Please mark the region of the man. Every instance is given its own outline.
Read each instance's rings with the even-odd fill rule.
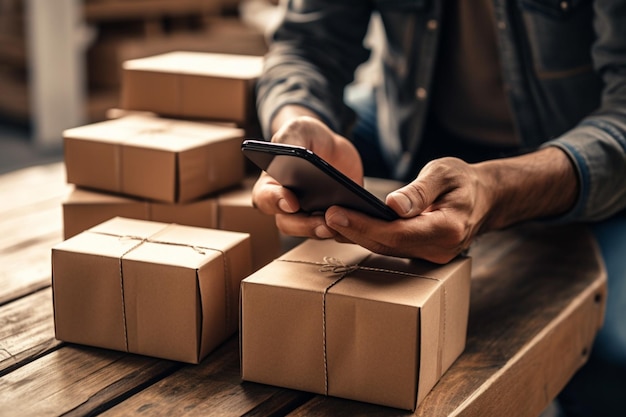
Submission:
[[[330,207],[322,217],[301,215],[296,197],[266,175],[260,176],[252,196],[258,209],[275,215],[279,228],[287,234],[357,243],[377,253],[447,262],[469,247],[478,234],[530,220],[561,222],[594,222],[609,274],[609,295],[605,325],[594,350],[626,367],[626,328],[618,313],[626,308],[626,266],[619,256],[608,259],[609,252],[626,248],[626,219],[622,213],[626,207],[626,24],[626,8],[622,2],[607,0],[588,1],[494,0],[471,2],[459,0],[405,0],[351,1],[289,0],[283,22],[277,30],[258,87],[258,108],[265,138],[307,147],[359,183],[366,174],[406,180],[407,185],[387,195],[386,203],[403,219],[388,223],[339,207]],[[384,29],[381,78],[371,94],[350,103],[359,117],[355,126],[353,112],[346,104],[345,87],[353,81],[355,69],[369,57],[363,42],[373,12],[380,16]]]

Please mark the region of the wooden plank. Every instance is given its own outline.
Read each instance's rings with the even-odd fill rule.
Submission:
[[[0,176],[0,195],[2,195],[3,203],[0,209],[0,213],[3,217],[3,221],[8,220],[4,217],[14,211],[19,211],[34,204],[64,195],[67,187],[65,183],[65,168],[62,162],[31,167],[4,174]]]
[[[55,339],[54,334],[52,300],[50,289],[46,289],[1,307],[0,312],[0,375],[6,374],[11,370],[30,362],[38,357],[50,352],[60,346],[61,342]]]
[[[151,416],[200,416],[215,415],[238,416],[261,408],[265,402],[269,402],[272,410],[292,409],[313,395],[306,393],[284,390],[261,384],[241,382],[239,362],[238,337],[234,336],[200,364],[195,366],[187,366],[170,376],[149,387],[118,405],[103,413],[102,416],[122,416],[143,415],[148,412]]]
[[[21,170],[0,176],[0,192],[5,202],[0,209],[0,215],[3,220],[0,224],[0,283],[0,305],[4,304],[30,293],[37,291],[50,285],[51,268],[50,252],[52,246],[62,240],[62,200],[70,188],[66,183],[63,163],[56,163]]]
[[[586,229],[574,226],[541,230],[532,228],[496,233],[486,237],[470,251],[475,257],[467,345],[463,354],[441,379],[414,414],[418,416],[449,415],[458,416],[538,416],[588,358],[593,339],[601,324],[606,294],[606,277],[591,237]],[[334,398],[317,397],[289,415],[296,416],[388,416],[408,415],[402,411]],[[497,248],[502,241],[512,241],[516,244],[506,246],[505,252],[491,252],[483,248]]]
[[[10,217],[12,221],[0,223],[0,256],[4,257],[21,250],[29,250],[29,246],[44,238],[51,236],[56,236],[60,238],[62,230],[62,213],[61,198],[33,205],[28,211],[23,210]]]
[[[46,238],[42,238],[35,242],[31,242],[31,246],[25,248],[17,253],[14,253],[9,256],[0,256],[0,263],[2,267],[0,271],[0,306],[18,298],[50,286],[51,282],[51,247],[58,242],[60,238],[59,233],[55,234]]]
[[[11,372],[0,378],[0,402],[3,410],[10,410],[11,415],[37,416],[80,415],[89,415],[120,401],[181,367],[179,363],[100,349],[75,346],[65,346]]]

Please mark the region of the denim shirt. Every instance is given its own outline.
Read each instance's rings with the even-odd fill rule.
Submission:
[[[503,78],[517,133],[525,148],[557,145],[570,156],[578,173],[580,192],[574,208],[559,219],[565,221],[588,221],[606,218],[626,208],[626,9],[619,0],[493,0]],[[427,114],[437,50],[442,24],[444,0],[289,0],[283,21],[275,33],[270,51],[266,56],[264,73],[257,84],[257,105],[264,134],[269,139],[271,118],[285,104],[302,104],[317,113],[333,130],[344,133],[353,116],[342,100],[344,87],[353,81],[356,68],[370,56],[363,42],[372,13],[378,12],[384,27],[385,42],[382,54],[382,80],[378,88],[378,122],[381,138],[397,156],[397,177],[402,178],[418,149]]]

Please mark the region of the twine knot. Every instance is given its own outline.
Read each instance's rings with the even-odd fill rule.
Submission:
[[[320,272],[330,272],[336,274],[348,274],[360,268],[358,264],[346,265],[344,262],[337,258],[328,256],[323,257],[323,263],[321,269],[320,267]]]

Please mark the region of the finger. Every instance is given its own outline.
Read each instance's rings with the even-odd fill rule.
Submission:
[[[270,176],[263,172],[253,187],[252,194],[252,199],[253,205],[265,214],[292,213],[296,213],[300,208],[299,203],[295,195],[286,188],[281,185]]]
[[[310,215],[302,213],[303,214],[276,214],[276,224],[280,231],[288,235],[320,239],[326,239],[336,237],[337,233],[326,225],[323,215]]]
[[[328,226],[334,230],[347,241],[351,241],[377,253],[388,255],[423,259],[438,263],[446,263],[457,255],[461,249],[456,235],[445,229],[445,215],[441,212],[429,213],[409,219],[389,222],[372,218],[361,213],[337,207],[331,207],[326,213],[325,219]]]
[[[423,212],[436,201],[439,196],[446,192],[449,188],[446,176],[436,167],[430,168],[430,170],[428,165],[418,176],[415,180],[403,187],[387,195],[385,202],[402,217],[407,218],[417,216]]]
[[[391,252],[387,246],[382,243],[380,239],[382,229],[386,226],[388,227],[391,223],[373,218],[358,212],[342,208],[343,207],[333,206],[328,209],[325,214],[325,219],[327,226],[339,234],[335,239],[340,242],[352,242],[378,253],[385,254],[390,254]]]

